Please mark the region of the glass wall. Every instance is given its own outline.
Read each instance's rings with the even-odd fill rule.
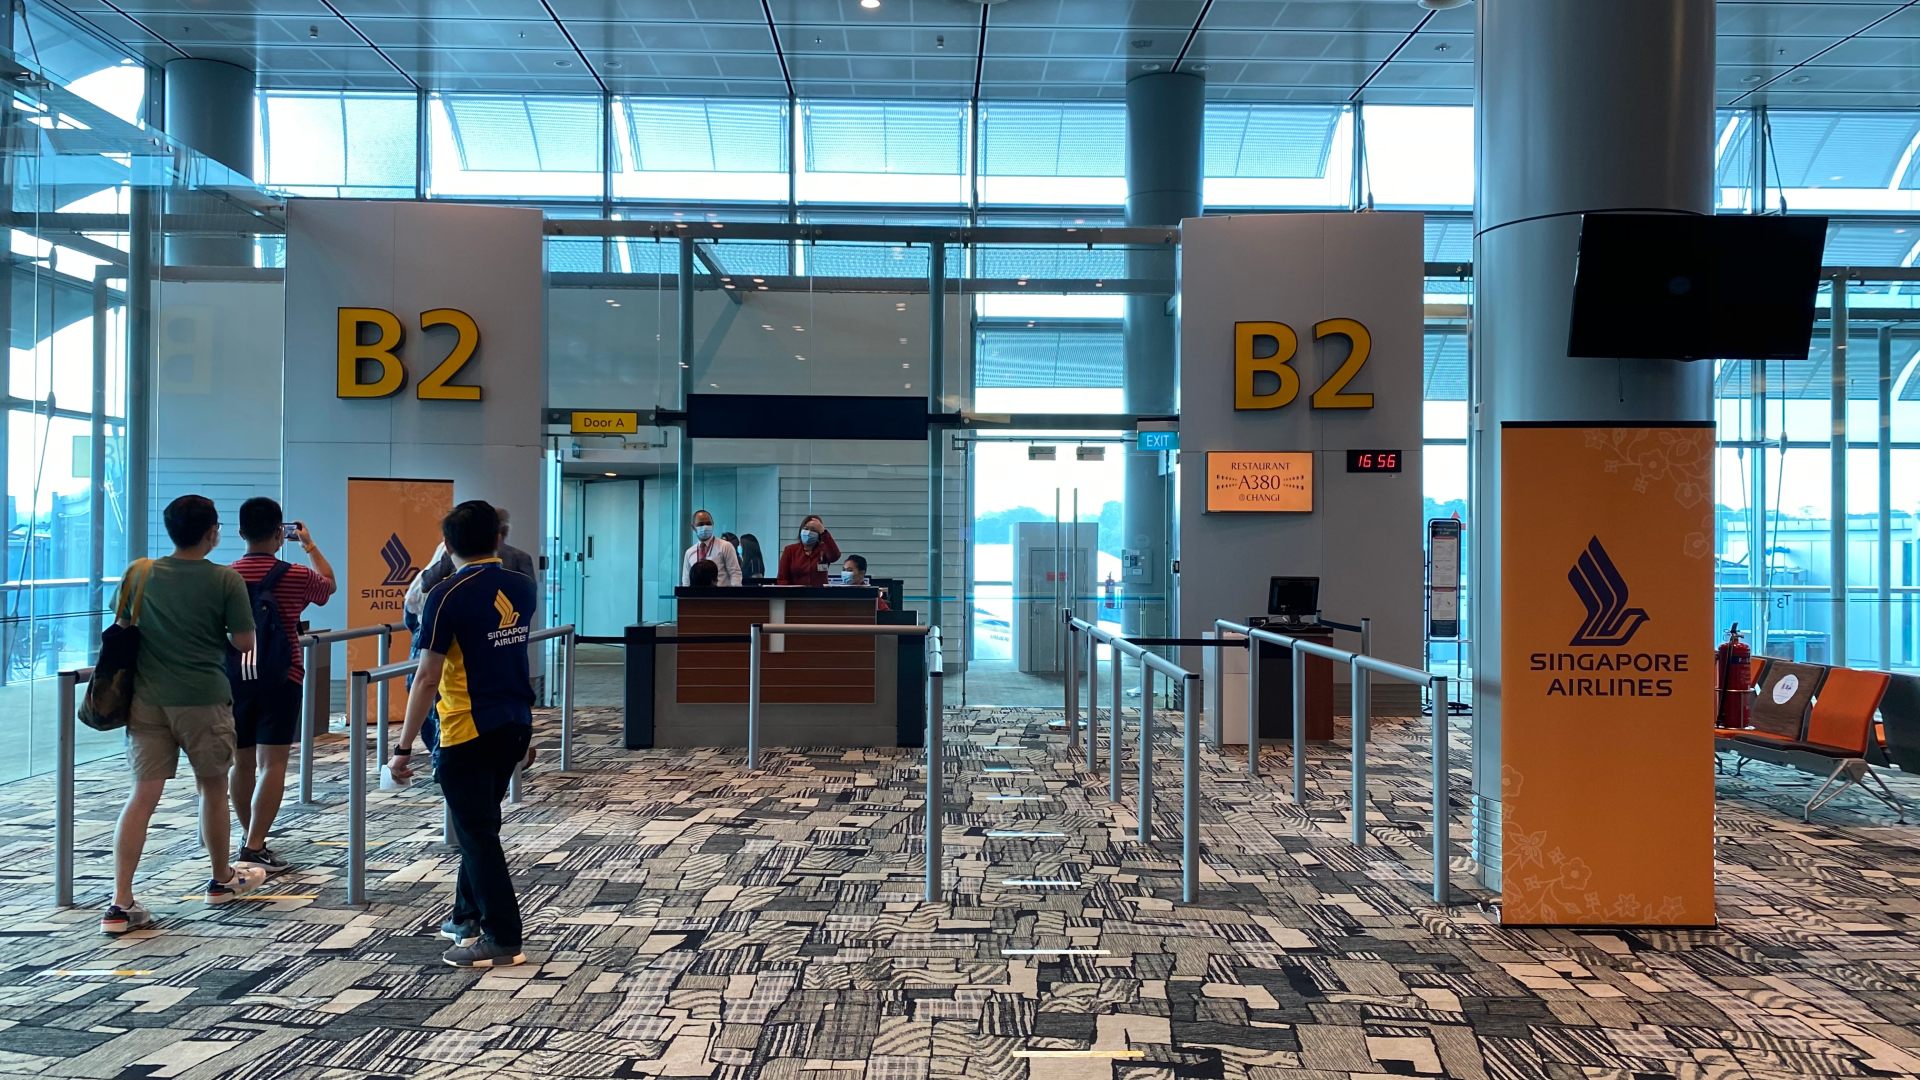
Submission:
[[[268,200],[241,178],[126,120],[142,97],[101,93],[124,69],[140,75],[126,84],[144,92],[145,69],[126,67],[87,37],[64,38],[34,11],[35,40],[64,66],[45,70],[49,84],[18,83],[1,118],[8,185],[9,286],[0,295],[9,333],[0,428],[5,495],[0,511],[0,782],[50,770],[54,761],[57,725],[73,721],[57,706],[55,674],[91,663],[123,570],[131,559],[165,548],[154,492],[197,490],[213,496],[229,521],[242,498],[279,489],[279,282],[258,280],[252,236],[283,229]],[[79,730],[78,756],[83,760],[119,752],[123,737]],[[229,407],[259,397],[272,409]],[[249,394],[249,379],[267,388]]]

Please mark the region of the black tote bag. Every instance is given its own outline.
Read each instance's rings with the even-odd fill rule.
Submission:
[[[78,715],[79,720],[94,730],[111,731],[126,727],[131,709],[140,644],[139,621],[144,594],[153,569],[152,560],[141,559],[129,569],[114,623],[102,633],[99,655]]]

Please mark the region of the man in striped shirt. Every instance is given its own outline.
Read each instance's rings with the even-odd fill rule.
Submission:
[[[295,645],[286,683],[235,702],[237,753],[230,786],[236,814],[245,835],[236,861],[257,865],[274,875],[291,867],[267,846],[267,838],[281,807],[291,747],[299,733],[304,673],[303,652]],[[325,604],[336,589],[335,572],[301,523],[285,524],[281,505],[269,498],[252,498],[242,504],[239,516],[240,531],[248,546],[248,554],[231,565],[250,586],[257,585],[278,565],[288,566],[273,589],[273,601],[289,645],[298,642],[300,615],[308,605]],[[283,564],[277,555],[290,538],[301,543],[313,567]]]

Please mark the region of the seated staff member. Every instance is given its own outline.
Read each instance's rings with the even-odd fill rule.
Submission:
[[[846,556],[840,584],[847,586],[880,588],[868,576],[868,561],[863,555],[851,554]],[[881,589],[877,602],[877,610],[884,612],[890,610],[885,590]]]
[[[456,967],[503,967],[523,963],[522,920],[501,840],[501,805],[513,772],[530,747],[534,695],[527,652],[536,587],[527,576],[504,569],[498,556],[498,518],[484,501],[458,505],[443,521],[442,532],[457,572],[429,595],[422,616],[424,650],[408,701],[404,727],[388,767],[395,780],[409,778],[414,741],[436,701],[443,722],[437,775],[460,856],[453,911],[441,930],[454,944],[442,958]]]
[[[803,521],[797,542],[789,545],[784,549],[779,563],[777,583],[784,586],[826,586],[829,582],[829,567],[840,560],[842,553],[820,517],[812,514]]]
[[[692,565],[688,572],[687,583],[690,588],[712,588],[718,586],[721,571],[713,560],[700,560]]]
[[[718,584],[727,587],[738,587],[744,584],[741,562],[732,544],[725,539],[716,535],[713,516],[705,509],[695,512],[692,521],[692,531],[696,541],[684,552],[682,585],[693,585],[691,571],[696,562],[711,561],[718,567],[720,575]]]

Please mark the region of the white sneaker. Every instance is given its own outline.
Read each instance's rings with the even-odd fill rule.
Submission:
[[[223,904],[258,890],[268,877],[266,871],[257,866],[235,864],[232,868],[232,877],[224,883],[210,879],[206,888],[205,899],[208,904]]]

